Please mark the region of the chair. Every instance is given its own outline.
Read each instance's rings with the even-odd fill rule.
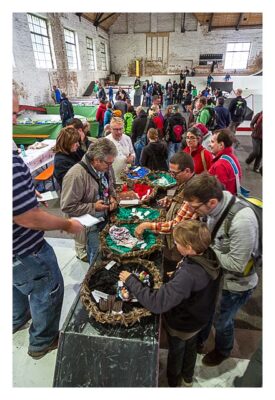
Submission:
[[[45,192],[46,190],[45,182],[51,179],[54,190],[55,190],[55,186],[53,174],[54,172],[54,164],[51,164],[50,166],[45,169],[39,174],[33,178],[37,181],[39,181],[43,183],[44,188]]]

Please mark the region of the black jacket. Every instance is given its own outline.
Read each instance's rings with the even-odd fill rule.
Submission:
[[[151,170],[163,170],[167,171],[168,169],[166,159],[168,155],[167,149],[167,145],[165,143],[161,142],[149,142],[143,149],[141,155],[140,161],[140,165],[148,168]]]
[[[82,157],[81,156],[78,152],[74,152],[74,153],[67,154],[61,153],[56,153],[54,157],[54,176],[60,187],[61,189],[62,187],[62,182],[64,177],[70,168],[80,161]]]
[[[186,130],[186,121],[184,117],[179,113],[174,113],[165,120],[164,127],[164,132],[166,132],[168,128],[168,124],[169,126],[169,128],[170,132],[171,132],[174,125],[183,125],[184,129],[185,132]]]
[[[60,102],[60,116],[62,121],[65,122],[70,119],[74,117],[74,112],[72,103],[67,99],[69,98],[62,98]]]
[[[167,324],[173,329],[186,332],[194,332],[207,325],[214,311],[218,292],[221,273],[214,251],[210,248],[201,256],[189,256],[182,260],[173,274],[169,282],[165,284],[158,290],[153,290],[141,283],[136,276],[131,274],[126,281],[126,286],[136,297],[141,304],[152,312],[156,314],[164,313]]]
[[[137,139],[141,137],[145,130],[146,125],[147,121],[147,116],[144,110],[142,110],[139,114],[139,116],[133,121],[132,128],[132,133],[131,138],[133,145],[137,140]],[[147,133],[149,128],[156,128],[155,123],[154,123],[151,118],[148,125],[148,127],[145,133]]]
[[[219,129],[226,128],[229,126],[230,122],[230,114],[228,109],[221,105],[219,105],[214,108],[216,115],[216,125],[215,129]]]
[[[228,109],[230,113],[231,117],[231,120],[234,122],[242,122],[244,119],[247,106],[247,103],[245,99],[240,96],[238,96],[234,99],[232,99],[229,105]],[[244,104],[244,113],[240,116],[235,116],[234,114],[237,107],[238,102],[240,102],[241,100]]]

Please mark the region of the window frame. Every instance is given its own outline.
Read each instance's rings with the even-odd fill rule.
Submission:
[[[248,65],[249,56],[251,49],[251,42],[246,41],[248,42],[228,42],[227,45],[225,54],[224,69],[227,70],[232,70],[234,69],[239,70],[243,70],[247,69]],[[238,66],[234,65],[234,61],[235,61],[235,63],[237,58],[241,59],[240,55],[245,55],[246,53],[246,58],[243,62],[243,67],[242,64]],[[238,49],[236,48],[241,46],[244,47],[244,45],[249,45],[247,49]],[[231,62],[230,66],[225,65],[228,64]],[[231,57],[231,60],[228,59]]]
[[[95,71],[96,70],[95,57],[94,43],[94,39],[90,38],[91,37],[86,36],[86,47],[87,53],[88,65],[88,69],[91,70]],[[93,47],[89,47],[88,43],[88,39],[91,43],[91,46]],[[92,66],[93,63],[93,68]],[[93,57],[90,57],[91,56]]]
[[[71,70],[78,70],[79,68],[79,63],[77,53],[76,33],[72,30],[65,27],[63,27],[65,45],[67,58],[68,69]],[[68,33],[66,36],[66,31],[72,34],[73,36],[73,42],[69,41],[67,38],[68,38]],[[72,64],[71,59],[75,60]]]
[[[31,41],[32,45],[36,68],[47,69],[54,69],[54,64],[53,53],[51,45],[51,40],[48,23],[47,19],[36,15],[31,13],[27,13],[28,25],[31,37]],[[33,19],[34,18],[44,22],[45,26],[43,26],[40,22],[38,26]],[[45,52],[45,48],[47,48],[50,50]],[[46,34],[41,32],[45,29]],[[35,29],[35,27],[39,27],[41,29]],[[45,56],[48,55],[48,57]],[[44,65],[41,64],[44,63]]]

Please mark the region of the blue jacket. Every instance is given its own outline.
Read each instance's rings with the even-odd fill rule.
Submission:
[[[216,129],[220,129],[228,127],[230,123],[230,114],[228,109],[223,106],[219,105],[214,108],[216,115]]]
[[[103,122],[104,126],[107,124],[109,124],[111,120],[113,114],[111,109],[108,108],[105,112],[104,116],[104,120]]]

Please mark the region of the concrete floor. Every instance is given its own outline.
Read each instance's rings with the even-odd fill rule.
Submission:
[[[234,378],[243,374],[252,355],[256,349],[261,336],[262,324],[262,279],[260,270],[259,275],[259,284],[252,297],[247,304],[238,314],[236,322],[236,336],[232,357],[222,363],[219,367],[211,368],[203,366],[201,362],[202,355],[198,355],[195,374],[194,387],[232,387]],[[28,339],[28,329],[24,329],[13,335],[13,387],[52,387],[57,350],[55,350],[39,360],[35,361],[27,355]],[[78,292],[81,283],[88,268],[88,264],[81,262],[75,258],[72,236],[56,231],[46,233],[47,239],[56,252],[60,268],[62,272],[65,284],[65,293],[60,326],[61,327]],[[250,135],[238,135],[241,145],[236,152],[243,170],[243,177],[242,184],[251,190],[251,196],[262,198],[262,176],[246,168],[244,161],[251,149],[251,140]],[[159,382],[159,387],[166,387],[167,383],[165,375],[167,351],[167,346],[164,332],[162,331],[160,347]],[[58,201],[51,201],[48,211],[58,215],[61,214]],[[207,351],[213,349],[213,334],[212,332],[205,347]]]

